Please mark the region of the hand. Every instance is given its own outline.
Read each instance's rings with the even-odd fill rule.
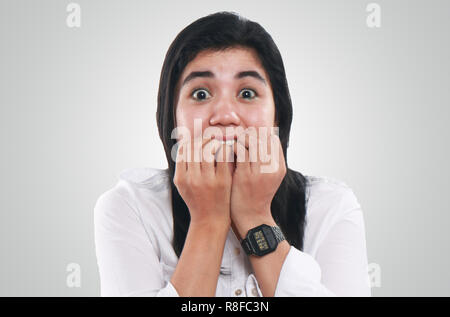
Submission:
[[[271,225],[276,225],[271,213],[271,203],[275,194],[286,174],[286,165],[281,144],[278,135],[268,133],[260,136],[258,140],[250,139],[247,134],[244,142],[238,137],[238,141],[234,149],[237,159],[232,181],[231,198],[231,216],[233,227],[239,232],[234,232],[244,238],[248,230],[264,223]],[[270,153],[270,165],[264,165],[262,161],[268,161],[261,156],[260,146],[267,147],[267,153]],[[245,156],[245,161],[243,161],[242,156]]]
[[[191,218],[191,223],[200,224],[210,226],[215,225],[224,226],[229,228],[231,223],[230,212],[232,173],[230,165],[225,159],[215,164],[215,156],[226,154],[232,149],[227,150],[225,145],[214,139],[207,139],[194,141],[190,140],[187,142],[180,142],[177,154],[176,166],[174,178],[174,184],[188,207]],[[199,146],[196,150],[195,141]],[[193,155],[197,152],[197,158]]]

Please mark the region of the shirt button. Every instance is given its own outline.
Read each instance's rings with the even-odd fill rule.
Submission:
[[[253,288],[252,290],[252,294],[255,296],[258,296],[258,293],[256,288]]]
[[[239,248],[235,248],[235,253],[236,255],[240,255],[240,249]]]
[[[235,292],[236,293],[234,294],[238,296],[242,294],[242,290],[241,289],[237,289]]]

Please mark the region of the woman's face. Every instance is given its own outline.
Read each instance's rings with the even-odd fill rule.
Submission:
[[[189,130],[191,137],[197,138],[207,127],[216,127],[220,129],[224,137],[226,133],[226,128],[246,128],[273,127],[275,116],[275,105],[271,85],[267,74],[261,64],[254,50],[247,48],[232,48],[224,51],[201,51],[185,68],[178,83],[176,93],[176,127],[185,127]],[[201,132],[198,127],[194,131],[194,119],[201,119]]]

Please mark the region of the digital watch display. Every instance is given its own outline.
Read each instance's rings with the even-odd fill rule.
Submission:
[[[248,231],[246,238],[242,240],[241,244],[246,254],[251,255],[262,256],[269,253],[275,251],[279,243],[285,239],[284,235],[279,227],[272,227],[268,225],[263,224]]]

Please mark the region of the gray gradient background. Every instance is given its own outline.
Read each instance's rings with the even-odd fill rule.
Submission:
[[[449,145],[450,8],[450,1],[376,1],[381,7],[381,29],[371,29],[366,26],[366,5],[371,1],[73,1],[81,5],[81,29],[66,27],[66,6],[70,1],[0,1],[0,137],[1,245],[0,296],[98,296],[100,292],[94,245],[93,208],[97,197],[116,183],[118,173],[125,168],[147,166],[165,168],[166,163],[155,120],[157,90],[162,63],[169,45],[181,29],[200,17],[217,11],[231,10],[259,23],[272,35],[283,56],[294,106],[294,118],[288,157],[289,166],[307,175],[326,176],[345,181],[354,191],[364,210],[369,262],[381,265],[381,287],[372,289],[373,296],[450,296],[449,207]],[[66,265],[72,261],[81,265],[81,288],[66,287]]]

